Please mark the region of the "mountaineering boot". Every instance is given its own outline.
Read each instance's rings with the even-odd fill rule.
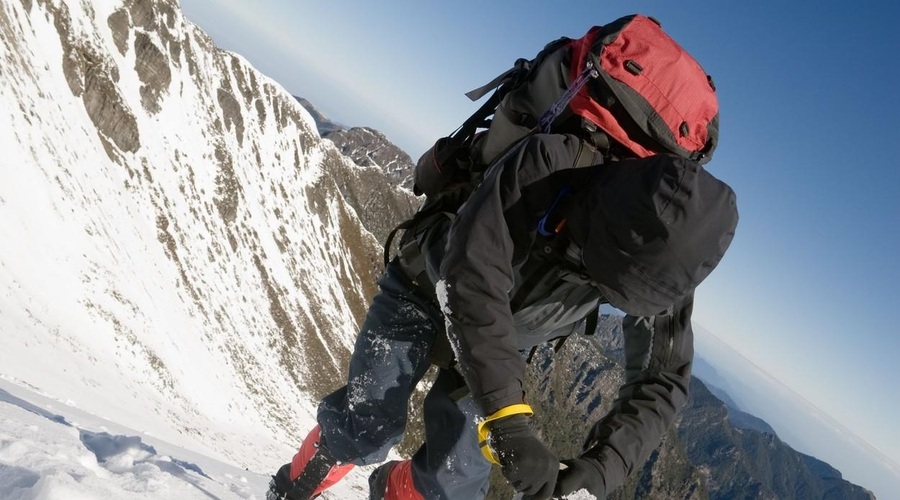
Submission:
[[[287,498],[287,493],[292,487],[290,476],[290,464],[284,464],[271,479],[269,484],[269,488],[266,494],[266,500],[282,500]]]
[[[370,476],[369,480],[370,500],[424,500],[423,495],[414,487],[412,476],[411,461],[390,461],[378,467]]]
[[[332,486],[345,476],[355,466],[351,464],[340,464],[320,440],[320,428],[316,425],[306,438],[291,463],[283,465],[270,482],[270,486],[266,500],[308,500],[316,497],[323,491]]]

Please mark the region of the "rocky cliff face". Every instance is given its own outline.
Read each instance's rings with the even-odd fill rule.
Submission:
[[[345,127],[330,120],[305,99],[297,97],[298,101],[307,109],[314,118],[321,136],[331,141],[346,156],[353,160],[357,165],[365,167],[377,167],[385,174],[392,185],[412,190],[415,164],[408,154],[388,140],[386,136],[379,131],[368,127]]]
[[[345,200],[353,207],[365,226],[382,244],[391,230],[401,221],[408,219],[423,201],[412,193],[412,177],[414,166],[408,155],[386,138],[382,133],[367,127],[347,128],[330,120],[306,99],[294,96],[297,100],[311,115],[321,136],[335,145],[350,161],[334,162],[328,171],[335,180]]]
[[[354,127],[349,129],[333,131],[323,136],[334,143],[342,153],[361,166],[379,166],[394,184],[412,190],[412,175],[414,164],[408,155],[390,142],[383,134],[374,129],[366,127]]]
[[[324,167],[338,188],[345,202],[352,207],[366,229],[371,232],[378,242],[383,244],[389,232],[401,222],[411,217],[421,202],[411,191],[397,186],[387,177],[379,166],[361,167],[343,157],[340,158],[330,162]]]
[[[95,410],[115,420],[171,430],[171,442],[198,443],[237,463],[264,471],[280,461],[309,427],[317,398],[341,383],[350,347],[380,271],[380,246],[343,195],[365,199],[369,173],[346,159],[330,141],[322,141],[309,114],[285,90],[236,55],[217,49],[210,39],[182,16],[176,0],[19,0],[0,3],[0,142],[0,373],[54,394],[75,394],[87,387],[115,403]],[[38,342],[54,355],[35,360],[28,348]],[[258,442],[258,453],[246,453]]]

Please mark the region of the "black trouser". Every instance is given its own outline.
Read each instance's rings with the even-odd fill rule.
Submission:
[[[373,301],[356,342],[350,364],[347,385],[324,398],[319,407],[318,419],[324,441],[337,460],[363,465],[383,462],[391,448],[399,442],[406,426],[408,401],[413,390],[430,366],[429,358],[432,345],[443,326],[443,317],[435,304],[413,288],[396,263],[390,263],[379,282],[380,289]],[[424,405],[426,441],[413,457],[412,471],[415,487],[427,499],[481,499],[487,494],[490,466],[479,450],[474,421],[481,414],[470,395],[456,401],[452,392],[460,386],[458,375],[454,371],[443,370],[427,395]]]

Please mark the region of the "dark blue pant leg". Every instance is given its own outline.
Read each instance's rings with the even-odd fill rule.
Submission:
[[[450,370],[441,370],[438,378],[426,397],[424,405],[424,416],[426,432],[426,442],[412,458],[412,473],[415,486],[427,499],[453,500],[460,499],[482,500],[488,491],[491,466],[483,456],[479,448],[474,419],[481,416],[480,410],[469,394],[457,401],[452,393],[464,385],[460,375]]]
[[[357,340],[350,362],[347,385],[324,398],[319,407],[318,418],[323,439],[329,449],[338,460],[362,465],[383,462],[392,446],[399,442],[406,425],[408,402],[411,393],[430,365],[429,354],[438,327],[443,320],[435,305],[410,289],[408,281],[396,264],[391,263],[379,282],[379,292],[373,300]]]

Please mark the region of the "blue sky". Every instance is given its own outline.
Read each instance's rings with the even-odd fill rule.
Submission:
[[[371,126],[381,131],[416,158],[438,137],[449,133],[476,108],[462,94],[490,80],[519,57],[531,57],[547,42],[563,35],[578,38],[591,27],[637,11],[654,16],[716,78],[721,110],[721,143],[709,169],[737,191],[742,220],[728,256],[698,291],[695,321],[900,464],[900,431],[896,424],[900,409],[900,323],[891,314],[900,309],[900,125],[900,36],[896,27],[900,8],[895,2],[575,2],[499,1],[495,2],[347,1],[316,2],[216,0],[181,0],[187,16],[207,31],[220,46],[238,53],[296,95],[305,96],[330,118],[348,125]]]

